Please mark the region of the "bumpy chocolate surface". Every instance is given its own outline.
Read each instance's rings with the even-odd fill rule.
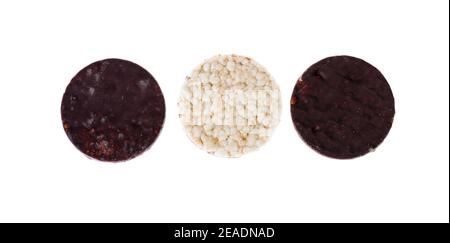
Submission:
[[[64,129],[71,142],[81,151],[87,155],[102,161],[122,161],[130,159],[140,154],[151,146],[158,136],[162,128],[165,116],[165,104],[163,95],[159,86],[151,74],[138,65],[125,60],[115,59],[107,59],[92,63],[80,71],[71,81],[67,87],[62,99],[61,112]]]
[[[377,147],[384,139],[391,128],[395,111],[393,94],[388,83],[382,74],[375,67],[360,59],[348,56],[336,56],[324,59],[311,66],[296,83],[291,99],[291,113],[293,122],[296,129],[305,142],[321,154],[334,158],[345,159],[354,158],[365,154]]]

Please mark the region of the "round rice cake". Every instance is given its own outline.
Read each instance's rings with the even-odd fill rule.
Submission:
[[[388,83],[382,73],[370,64],[358,58],[347,56],[336,56],[326,58],[316,63],[306,70],[296,84],[291,99],[291,116],[296,129],[304,141],[319,153],[333,158],[348,159],[361,156],[375,149],[386,137],[392,125],[395,111],[393,94]]]
[[[136,64],[125,60],[117,59],[105,59],[91,64],[84,68],[76,74],[68,85],[62,99],[61,113],[64,129],[71,142],[82,152],[90,157],[103,161],[109,161],[114,162],[128,160],[142,153],[154,143],[162,128],[165,117],[165,104],[162,92],[158,84],[151,74],[143,68]]]
[[[278,86],[267,70],[250,58],[236,55],[217,55],[205,61],[196,67],[186,79],[178,102],[180,119],[181,119],[188,137],[198,146],[209,153],[224,157],[237,157],[257,149],[267,142],[271,134],[279,122],[281,106],[280,93]]]

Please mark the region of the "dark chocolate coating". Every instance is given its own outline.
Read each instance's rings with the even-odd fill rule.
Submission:
[[[91,64],[84,68],[75,75],[67,87],[62,100],[61,113],[64,129],[71,142],[81,151],[89,156],[102,161],[109,161],[114,162],[128,160],[142,153],[152,145],[161,131],[165,117],[165,104],[163,95],[159,86],[151,74],[137,64],[125,60],[115,59],[105,59]]]
[[[370,64],[358,58],[347,56],[334,56],[319,61],[306,70],[295,86],[291,99],[291,115],[295,128],[305,142],[318,152],[327,156],[340,159],[354,158],[363,155],[376,148],[386,137],[392,125],[395,111],[393,94],[388,83],[380,71]]]

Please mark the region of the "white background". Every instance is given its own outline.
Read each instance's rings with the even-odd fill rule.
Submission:
[[[17,0],[0,2],[0,221],[25,222],[449,222],[449,24],[448,0],[426,1],[264,1],[260,0],[186,1],[24,1]],[[109,57],[128,59],[146,68],[158,81],[165,96],[167,109],[165,127],[152,148],[137,158],[124,163],[104,163],[88,159],[71,144],[63,130],[60,115],[60,103],[66,85],[79,70],[92,62]],[[388,80],[394,93],[397,111],[392,129],[386,139],[375,152],[354,160],[335,160],[320,155],[308,147],[297,135],[290,118],[289,99],[295,82],[305,69],[323,57],[345,54],[362,58],[380,69]],[[282,120],[269,143],[258,151],[237,159],[218,158],[201,151],[187,138],[178,119],[177,100],[185,76],[201,61],[218,53],[247,55],[265,66],[280,85],[283,102]]]

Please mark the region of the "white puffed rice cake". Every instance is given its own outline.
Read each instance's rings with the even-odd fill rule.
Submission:
[[[280,118],[281,104],[279,87],[266,69],[248,57],[233,55],[217,55],[205,61],[194,69],[187,78],[178,101],[179,115],[188,136],[194,143],[211,154],[226,157],[237,157],[257,149],[267,142],[278,123]]]

